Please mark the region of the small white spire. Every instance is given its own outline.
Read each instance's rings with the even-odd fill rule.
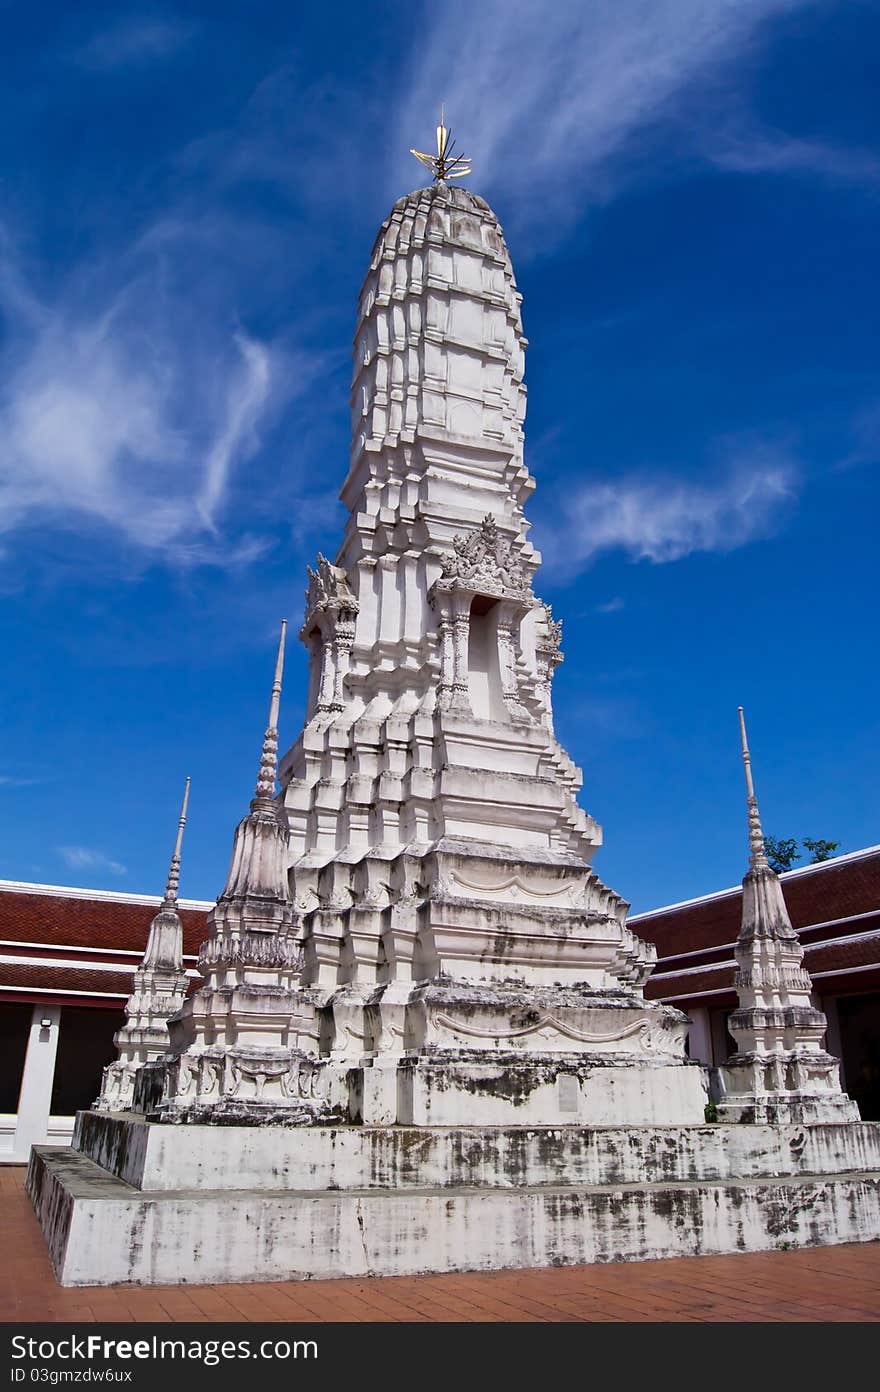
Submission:
[[[761,822],[752,774],[750,753],[747,740],[743,706],[738,708],[743,760],[746,784],[751,869],[768,868],[769,864],[767,859]]]
[[[174,851],[171,860],[164,898],[165,905],[172,906],[177,904],[182,841],[186,818],[191,779],[187,776],[185,782],[185,786]]]
[[[263,742],[260,764],[255,791],[255,798],[263,802],[274,799],[277,767],[278,732],[277,728],[280,703],[287,622],[284,618],[281,622],[281,629],[269,713],[268,723]]]

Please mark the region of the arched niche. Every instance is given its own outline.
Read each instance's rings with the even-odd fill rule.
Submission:
[[[468,694],[473,715],[479,719],[502,721],[507,719],[500,669],[498,634],[499,600],[495,598],[477,594],[471,600],[468,635]]]

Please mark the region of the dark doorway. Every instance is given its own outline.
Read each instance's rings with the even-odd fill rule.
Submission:
[[[842,1057],[848,1094],[857,1102],[863,1120],[880,1120],[880,993],[836,998]]]
[[[33,1010],[32,1004],[6,1003],[0,1005],[0,1092],[0,1113],[12,1114],[17,1112],[21,1082]]]
[[[90,1108],[100,1090],[102,1070],[115,1057],[114,1034],[124,1021],[123,1011],[88,1008],[62,1007],[51,1105],[52,1116],[71,1116],[78,1110]]]

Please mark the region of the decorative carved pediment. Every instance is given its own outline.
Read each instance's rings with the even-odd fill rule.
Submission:
[[[543,602],[544,616],[544,621],[539,627],[537,637],[537,646],[541,651],[556,653],[560,651],[562,632],[562,620],[557,620],[553,618],[551,605]]]
[[[522,598],[530,595],[530,577],[510,542],[499,533],[496,522],[491,515],[486,515],[478,530],[466,535],[456,535],[453,539],[453,551],[443,558],[439,587],[448,588],[461,587],[485,594]]]
[[[306,605],[304,628],[308,627],[317,614],[330,611],[337,612],[343,611],[357,613],[359,608],[358,602],[350,588],[345,570],[331,564],[319,551],[316,570],[308,566],[309,584],[305,595]]]
[[[319,615],[330,614],[339,621],[347,615],[355,615],[359,607],[348,583],[348,577],[341,565],[330,565],[330,561],[318,551],[317,556],[317,568],[315,572],[308,564],[309,586],[305,593],[305,618],[298,638],[304,639]]]

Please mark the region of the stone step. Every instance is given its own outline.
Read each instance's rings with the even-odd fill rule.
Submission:
[[[61,1285],[205,1283],[418,1274],[462,1270],[490,1270],[723,1253],[870,1240],[880,1235],[880,1172],[714,1182],[699,1180],[572,1187],[548,1185],[507,1188],[433,1188],[302,1191],[273,1188],[268,1169],[263,1189],[139,1192],[73,1149],[33,1148],[27,1183]]]
[[[134,1114],[79,1113],[72,1143],[86,1156],[134,1188],[144,1191],[260,1188],[293,1189],[302,1191],[474,1187],[506,1188],[560,1184],[570,1186],[740,1179],[880,1170],[880,1123],[772,1126],[723,1125],[607,1128],[567,1127],[317,1127],[176,1125],[151,1123]]]

